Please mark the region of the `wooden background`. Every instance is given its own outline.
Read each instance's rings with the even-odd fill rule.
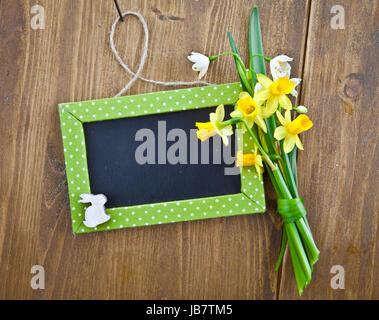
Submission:
[[[117,14],[112,0],[16,0],[10,1],[0,0],[0,298],[7,299],[236,299],[299,299],[289,257],[278,274],[273,267],[279,252],[281,230],[273,191],[266,183],[268,212],[264,214],[216,219],[73,236],[71,228],[65,171],[57,107],[57,103],[115,96],[128,79],[109,49],[109,29]],[[301,193],[305,200],[313,233],[321,253],[311,284],[300,299],[378,299],[378,174],[378,121],[377,89],[379,40],[378,21],[378,0],[324,0],[237,1],[231,0],[134,1],[118,0],[122,10],[139,10],[146,19],[150,32],[150,49],[143,73],[146,77],[159,80],[194,80],[196,76],[185,56],[193,50],[209,54],[229,51],[226,30],[232,31],[244,60],[248,55],[248,22],[252,6],[257,5],[260,10],[265,52],[269,57],[284,53],[294,58],[293,75],[304,79],[298,102],[306,105],[315,127],[303,135],[306,150],[299,155],[299,179]],[[117,25],[116,44],[126,62],[136,71],[143,39],[142,27],[135,18],[128,18],[127,22]],[[207,82],[219,83],[238,81],[234,63],[230,57],[223,57],[213,64],[206,77]],[[46,290],[31,290],[31,267],[36,264],[44,265],[46,273]],[[45,8],[46,25],[44,30],[32,30],[30,7],[39,3]],[[345,30],[331,29],[331,7],[339,3],[345,8]],[[332,265],[342,265],[345,271],[345,290],[333,290],[330,285]],[[138,81],[128,94],[163,90],[161,87]]]

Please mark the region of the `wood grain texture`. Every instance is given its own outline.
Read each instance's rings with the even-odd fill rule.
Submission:
[[[379,211],[378,204],[378,151],[377,147],[378,135],[378,90],[377,86],[378,72],[378,33],[379,9],[377,1],[342,1],[345,12],[345,30],[334,30],[331,26],[331,8],[337,3],[333,0],[327,1],[311,1],[309,29],[303,76],[304,82],[301,94],[301,103],[309,107],[309,114],[315,123],[314,128],[303,135],[305,150],[299,156],[300,189],[308,207],[309,220],[316,242],[321,250],[320,259],[316,266],[311,285],[305,290],[302,299],[379,299],[378,276],[379,253],[377,244]],[[298,297],[292,273],[292,264],[288,260],[282,278],[280,298],[289,299]],[[342,265],[345,271],[345,290],[333,290],[330,285],[332,265]]]
[[[37,2],[45,8],[46,27],[43,31],[30,28],[30,9],[37,1],[0,1],[0,195],[0,299],[258,299],[297,298],[289,260],[285,265],[282,279],[274,269],[280,243],[280,220],[275,212],[275,197],[271,188],[266,186],[268,214],[234,217],[72,236],[64,163],[57,108],[57,103],[110,97],[116,94],[129,78],[122,70],[109,49],[109,29],[117,13],[111,0],[41,0]],[[147,21],[150,33],[150,49],[143,73],[148,78],[159,80],[192,80],[196,78],[186,57],[191,50],[212,54],[230,50],[226,34],[230,29],[244,59],[248,56],[248,22],[252,6],[257,5],[260,10],[265,53],[270,56],[285,53],[295,58],[292,75],[306,78],[300,100],[310,108],[316,127],[304,136],[306,151],[300,155],[300,181],[302,193],[309,209],[310,222],[322,254],[311,286],[305,291],[304,298],[368,298],[378,296],[374,271],[378,264],[376,244],[377,208],[375,170],[377,130],[372,122],[375,116],[376,78],[369,66],[375,64],[378,41],[374,26],[373,1],[365,1],[360,7],[352,0],[349,6],[356,8],[355,16],[346,5],[346,31],[328,31],[331,3],[299,0],[261,1],[238,0],[134,1],[118,0],[122,11],[133,10],[141,12]],[[137,70],[143,39],[142,28],[133,17],[116,28],[115,42],[120,54],[133,70]],[[232,59],[225,57],[213,63],[205,79],[213,83],[225,83],[239,80]],[[342,84],[350,73],[362,74],[364,80],[352,114],[345,114]],[[331,263],[345,265],[346,274],[346,290],[338,292],[330,289],[329,280]],[[43,265],[46,271],[46,290],[32,290],[30,268],[36,264]],[[163,90],[159,86],[137,81],[128,94]]]

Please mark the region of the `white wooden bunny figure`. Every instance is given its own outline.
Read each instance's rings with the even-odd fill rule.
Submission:
[[[96,195],[90,194],[81,194],[81,200],[78,201],[81,203],[92,203],[85,211],[85,220],[83,221],[84,225],[90,228],[93,228],[100,224],[104,223],[110,219],[110,215],[106,215],[104,205],[107,201],[106,195],[100,194]]]

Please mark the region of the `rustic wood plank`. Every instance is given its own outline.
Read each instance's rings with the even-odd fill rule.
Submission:
[[[377,241],[378,231],[378,177],[377,173],[378,155],[377,143],[378,139],[377,85],[378,73],[377,63],[378,57],[378,1],[349,1],[342,2],[345,12],[345,30],[335,30],[331,28],[331,8],[337,4],[334,0],[312,1],[310,19],[309,35],[303,76],[304,80],[300,101],[310,109],[309,114],[315,124],[314,128],[303,135],[305,150],[299,157],[300,189],[309,211],[309,221],[321,253],[319,261],[316,265],[312,282],[303,295],[303,299],[375,299],[379,297],[377,272],[379,260]],[[288,260],[282,278],[280,297],[286,299],[298,297],[291,266]],[[332,276],[331,269],[333,265],[342,265],[345,271],[345,290],[332,290],[330,283]]]
[[[115,95],[128,79],[110,52],[108,40],[110,27],[117,14],[112,2],[108,0],[86,1],[62,0],[51,1],[45,0],[37,1],[46,11],[46,29],[33,31],[30,26],[30,10],[35,1],[0,1],[0,73],[0,146],[1,198],[0,233],[0,298],[71,299],[99,298],[138,299],[184,299],[189,298],[272,299],[277,296],[277,274],[274,269],[280,242],[280,220],[275,213],[275,203],[272,190],[268,188],[268,214],[236,217],[73,236],[71,229],[64,164],[57,108],[57,103],[107,97]],[[266,1],[163,1],[119,1],[122,10],[132,9],[140,11],[146,18],[150,32],[150,50],[143,74],[155,80],[192,80],[196,78],[186,57],[191,50],[212,54],[230,50],[226,34],[227,29],[231,31],[245,60],[248,54],[247,43],[249,14],[255,3],[260,9],[266,54],[272,56],[285,52],[295,58],[293,74],[300,74],[307,21],[308,0],[280,0],[275,7]],[[133,69],[137,69],[142,39],[142,29],[133,18],[117,27],[116,44],[125,60]],[[232,82],[238,79],[232,59],[225,57],[213,64],[206,79],[214,83]],[[30,268],[36,264],[44,265],[46,272],[46,290],[32,290],[30,286]],[[162,90],[161,87],[138,81],[128,94]]]

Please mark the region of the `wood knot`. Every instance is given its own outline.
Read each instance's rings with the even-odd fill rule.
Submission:
[[[344,95],[348,98],[354,101],[358,100],[362,92],[364,77],[362,74],[356,73],[350,73],[346,78],[344,82],[345,82],[343,90]]]
[[[363,74],[357,73],[350,73],[343,81],[339,81],[340,85],[340,89],[338,91],[339,96],[344,102],[344,112],[352,116],[354,109],[354,103],[361,97],[363,89],[364,82],[364,78]]]
[[[179,21],[184,21],[184,18],[178,16],[163,14],[162,13],[158,8],[154,8],[153,7],[152,12],[154,12],[160,20],[164,20]]]

